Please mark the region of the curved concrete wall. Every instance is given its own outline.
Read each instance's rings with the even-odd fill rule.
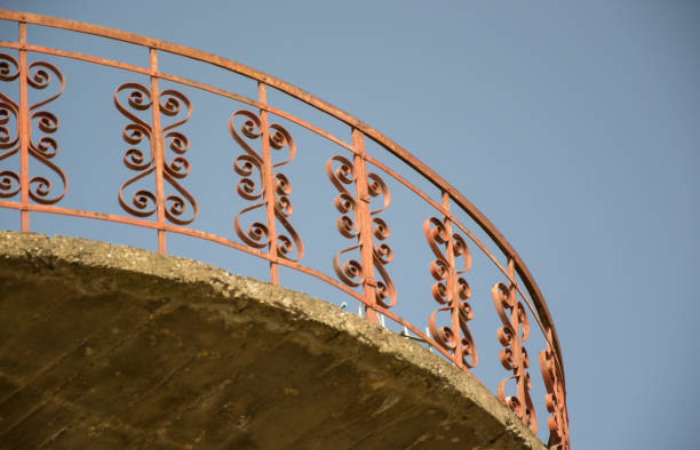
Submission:
[[[544,445],[512,415],[480,382],[414,343],[316,298],[249,278],[238,277],[210,265],[133,248],[79,239],[0,231],[0,448],[101,449],[489,449],[545,449]]]

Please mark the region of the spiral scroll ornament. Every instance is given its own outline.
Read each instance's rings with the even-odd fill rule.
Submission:
[[[52,94],[30,105],[24,111],[20,106],[21,102],[17,102],[0,91],[0,161],[7,160],[21,152],[21,145],[19,124],[21,116],[29,123],[28,134],[28,153],[32,160],[38,163],[54,175],[35,175],[28,179],[28,197],[39,204],[54,204],[61,200],[67,191],[68,181],[62,169],[52,161],[59,151],[58,141],[52,136],[58,129],[59,121],[56,115],[42,107],[55,100],[64,92],[65,80],[60,70],[54,65],[44,61],[35,61],[22,70],[16,59],[8,54],[0,52],[0,81],[26,83],[28,90],[44,91],[55,90]],[[8,169],[0,169],[0,198],[10,198],[16,196],[22,189],[21,173]],[[55,190],[52,178],[60,181],[61,188]]]
[[[237,186],[237,194],[253,204],[244,208],[235,216],[234,227],[239,238],[248,245],[258,249],[269,247],[278,256],[291,261],[299,261],[303,255],[303,242],[289,220],[293,212],[293,205],[290,199],[292,185],[288,178],[276,170],[294,159],[296,152],[296,145],[291,135],[283,126],[274,123],[266,126],[260,116],[248,110],[238,110],[232,114],[229,120],[229,129],[234,139],[244,151],[234,160],[233,169],[240,177]],[[259,151],[254,148],[254,143],[260,139],[263,148]]]
[[[540,367],[547,393],[545,397],[546,406],[551,415],[547,418],[548,426],[550,432],[549,447],[552,450],[570,450],[569,438],[568,421],[564,387],[560,374],[558,361],[549,341],[551,338],[551,332],[548,340],[546,350],[540,352],[539,357]]]
[[[383,242],[391,235],[388,224],[378,215],[390,205],[390,194],[387,184],[375,173],[369,172],[364,179],[358,174],[365,172],[359,170],[358,164],[366,164],[363,159],[357,157],[355,164],[345,157],[337,155],[332,157],[327,161],[326,170],[328,177],[339,193],[335,196],[334,203],[336,208],[341,215],[336,222],[336,226],[341,235],[349,239],[355,239],[357,243],[341,250],[334,256],[333,263],[335,272],[342,282],[351,287],[367,286],[371,289],[372,301],[384,308],[391,308],[396,302],[396,290],[394,284],[385,267],[393,260],[393,252],[390,246]],[[360,254],[363,247],[371,249],[371,258],[362,259]],[[376,199],[377,207],[372,210],[372,199]],[[348,187],[353,187],[354,193]]]
[[[175,129],[185,123],[191,116],[192,106],[188,98],[177,90],[165,90],[160,93],[155,106],[150,90],[139,83],[124,83],[117,88],[114,95],[115,106],[129,121],[122,130],[122,138],[130,146],[125,152],[123,160],[125,166],[137,173],[122,184],[118,194],[119,203],[124,210],[137,217],[148,217],[157,212],[159,204],[163,202],[163,215],[169,222],[179,225],[187,225],[195,219],[198,213],[198,205],[195,197],[183,187],[178,180],[184,179],[190,173],[190,163],[184,156],[190,145],[188,137]],[[170,123],[154,131],[152,124],[141,115],[155,107],[164,122],[169,119]],[[162,170],[162,178],[174,192],[159,200],[155,185],[157,181],[156,170]],[[156,178],[148,185],[142,186],[148,177]],[[166,148],[173,155],[169,160],[166,154]],[[131,198],[127,200],[127,192],[131,192]],[[148,145],[148,150],[143,150],[142,145]]]
[[[473,311],[467,300],[471,297],[471,288],[462,274],[466,273],[471,267],[471,254],[466,242],[462,236],[452,231],[452,224],[448,218],[441,220],[435,217],[430,217],[424,221],[424,233],[427,241],[436,259],[430,263],[430,273],[436,281],[432,287],[432,294],[435,301],[442,306],[432,312],[429,318],[429,326],[430,334],[443,349],[453,354],[457,363],[473,369],[478,363],[478,351],[467,324],[473,317]],[[436,322],[438,314],[444,312],[449,312],[451,319],[450,325],[439,327]]]
[[[530,394],[531,384],[530,373],[525,369],[529,368],[529,358],[523,342],[528,339],[530,330],[527,315],[523,304],[518,300],[515,287],[512,283],[508,286],[499,282],[492,287],[492,298],[498,314],[503,324],[497,331],[499,341],[503,347],[499,353],[499,359],[506,370],[512,371],[512,375],[504,379],[499,383],[497,393],[500,400],[515,412],[519,419],[534,432],[538,429],[535,410]],[[511,380],[515,382],[516,396],[506,396],[505,392],[507,383]]]

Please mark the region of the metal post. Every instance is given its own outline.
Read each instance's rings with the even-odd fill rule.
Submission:
[[[166,231],[164,230],[165,214],[165,203],[163,173],[164,156],[162,130],[161,129],[160,99],[158,73],[158,67],[157,50],[151,47],[150,52],[150,83],[152,107],[152,128],[151,149],[155,167],[156,199],[158,231],[158,251],[162,254],[166,254]]]
[[[449,297],[449,305],[451,309],[451,325],[454,335],[454,363],[459,367],[463,367],[463,349],[461,344],[460,309],[460,299],[458,289],[457,276],[455,264],[454,245],[452,225],[448,215],[450,211],[450,197],[448,193],[443,191],[441,199],[443,208],[445,215],[443,221],[445,227],[447,239],[445,255],[449,269],[447,276],[447,290]]]
[[[359,229],[358,237],[360,246],[364,296],[367,302],[365,309],[367,319],[374,323],[378,322],[377,311],[372,307],[376,306],[376,288],[377,284],[374,275],[374,244],[372,236],[372,224],[370,206],[370,200],[365,155],[364,136],[359,130],[352,128],[352,141],[355,152],[353,164],[355,171],[355,186],[357,202],[356,218]]]
[[[275,216],[276,199],[274,178],[273,177],[268,114],[267,110],[261,108],[260,111],[263,166],[261,172],[263,194],[263,198],[266,205],[266,213],[269,236],[268,250],[272,260],[270,263],[270,280],[272,284],[279,285],[279,268],[276,260],[278,255]],[[263,104],[267,104],[266,87],[264,83],[258,82],[258,101]]]
[[[21,228],[22,232],[26,232],[30,231],[29,222],[29,149],[31,141],[31,121],[29,117],[28,90],[28,80],[26,46],[26,22],[18,22],[19,40],[21,47],[19,50],[19,93],[20,99],[18,125],[20,132],[20,177],[21,195],[20,199],[21,203]]]

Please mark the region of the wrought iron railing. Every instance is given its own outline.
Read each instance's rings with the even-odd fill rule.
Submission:
[[[132,225],[156,231],[158,252],[165,253],[169,236],[182,235],[212,242],[268,261],[270,282],[280,285],[280,266],[318,278],[361,303],[368,321],[390,321],[467,372],[479,363],[477,348],[493,336],[473,336],[471,326],[479,320],[469,302],[473,289],[465,276],[472,264],[471,246],[500,274],[490,293],[496,312],[498,355],[507,376],[496,383],[496,395],[534,432],[538,431],[526,343],[531,342],[529,321],[534,320],[544,348],[538,353],[543,402],[548,412],[549,447],[553,449],[570,448],[562,356],[555,328],[542,294],[522,259],[490,221],[457,190],[399,145],[356,118],[286,82],[222,57],[175,44],[108,28],[51,17],[0,9],[0,25],[6,30],[16,25],[16,39],[0,40],[0,152],[0,207],[19,212],[18,227],[30,232],[30,218],[36,215],[60,215]],[[59,97],[80,91],[85,85],[73,85],[61,66],[75,63],[115,68],[125,80],[108,91],[121,118],[113,125],[122,131],[122,160],[128,174],[115,193],[121,211],[65,205],[70,195],[69,177],[60,160],[58,138],[59,120],[52,106]],[[195,221],[205,209],[188,185],[190,139],[184,134],[194,106],[208,108],[206,103],[196,105],[181,89],[205,92],[236,105],[225,118],[211,122],[208,129],[229,134],[230,145],[238,154],[225,153],[225,162],[235,183],[240,209],[229,216],[229,232],[211,232],[196,228]],[[305,248],[323,245],[317,233],[302,236],[293,222],[292,178],[287,169],[302,151],[290,130],[291,126],[315,136],[337,149],[306,170],[324,167],[332,198],[323,210],[335,216],[336,228],[348,246],[340,246],[322,268],[304,260]],[[416,297],[415,287],[404,287],[392,278],[393,249],[388,245],[390,197],[394,188],[407,192],[432,212],[416,223],[405,224],[399,211],[401,228],[422,229],[424,238],[399,243],[399,250],[409,246],[426,249],[427,258],[414,266],[433,276],[425,287],[431,311],[418,326],[394,311],[406,299]],[[30,28],[66,30],[77,36],[92,35],[126,44],[149,55],[143,65],[65,48],[73,39],[52,40],[46,45],[29,42]],[[177,55],[254,82],[256,99],[219,86],[164,70],[158,62],[163,55]],[[345,138],[268,101],[269,92],[281,93],[332,118]],[[74,172],[89,171],[91,156],[114,150],[94,147],[99,140],[84,122],[77,133],[86,139]],[[80,191],[89,191],[100,184],[100,176]]]

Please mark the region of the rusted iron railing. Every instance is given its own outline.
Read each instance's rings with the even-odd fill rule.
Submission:
[[[478,364],[477,340],[472,334],[469,323],[475,316],[469,302],[472,290],[464,275],[473,261],[469,245],[475,245],[502,275],[490,292],[501,326],[496,329],[501,348],[499,358],[508,375],[498,383],[496,395],[534,432],[537,428],[526,344],[530,334],[529,320],[534,320],[545,344],[538,357],[546,406],[550,449],[569,449],[569,441],[564,372],[561,351],[554,324],[540,290],[522,259],[490,221],[456,189],[399,145],[366,124],[335,107],[283,81],[222,57],[163,41],[108,28],[63,19],[0,9],[1,24],[17,24],[17,40],[0,40],[0,126],[0,207],[19,210],[21,231],[29,232],[31,214],[44,213],[115,222],[156,230],[158,251],[165,254],[168,235],[173,233],[211,241],[268,261],[270,282],[279,284],[280,265],[316,277],[362,302],[367,319],[376,323],[381,317],[393,321],[467,372]],[[147,78],[148,82],[125,81],[112,90],[114,105],[122,117],[123,163],[132,175],[118,188],[117,197],[122,214],[62,206],[69,191],[68,176],[57,162],[59,121],[50,104],[71,87],[58,64],[40,59],[45,56],[109,67]],[[177,89],[162,89],[163,82],[200,90],[247,106],[229,114],[228,132],[240,151],[232,161],[237,193],[244,205],[234,217],[230,236],[202,231],[192,226],[201,210],[196,197],[187,187],[189,138],[182,131],[193,111],[192,100]],[[330,263],[333,273],[304,264],[304,242],[313,247],[314,236],[300,236],[292,222],[292,181],[283,171],[298,153],[294,136],[277,119],[293,123],[339,147],[343,153],[325,158],[326,178],[335,191],[336,228],[350,245],[338,251]],[[391,185],[402,186],[435,211],[416,226],[422,227],[426,240],[407,244],[428,247],[434,258],[426,263],[435,283],[427,287],[438,307],[426,318],[427,330],[402,318],[391,309],[402,300],[402,292],[389,275],[394,252],[387,242],[389,227],[384,215],[391,202]],[[123,42],[148,52],[148,65],[138,65],[68,49],[29,43],[27,26],[48,27]],[[159,55],[177,55],[221,68],[257,83],[257,98],[251,98],[223,88],[159,69]],[[349,141],[266,101],[271,88],[325,113],[346,127]],[[438,196],[432,196],[365,148],[369,141],[436,188]],[[467,216],[490,242],[486,242],[460,219],[456,211]],[[30,93],[48,92],[49,84],[54,86],[53,93],[32,102]],[[153,188],[138,187],[145,179],[153,179]],[[210,126],[226,128],[225,121]],[[8,164],[18,159],[16,171]],[[33,173],[41,167],[45,174]]]

